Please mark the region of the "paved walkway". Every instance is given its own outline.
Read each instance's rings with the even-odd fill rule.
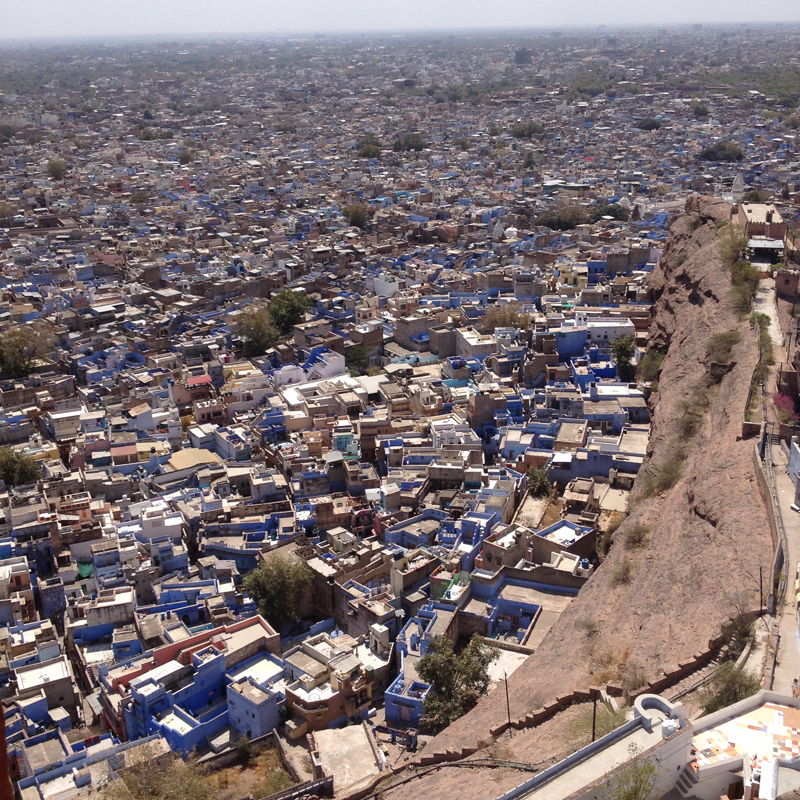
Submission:
[[[773,278],[763,278],[759,283],[756,295],[753,304],[753,312],[767,314],[770,318],[769,332],[775,348],[783,347],[784,343],[784,337],[780,326],[775,296],[775,287]],[[775,361],[779,360],[777,352]]]
[[[776,623],[781,636],[773,685],[774,690],[791,696],[794,679],[800,678],[800,638],[796,611],[794,585],[797,566],[800,559],[800,515],[791,509],[795,496],[795,488],[787,472],[788,459],[783,446],[776,444],[771,448],[778,499],[786,533],[788,549],[784,570],[787,574],[787,590],[782,608],[778,609]],[[760,281],[752,311],[767,314],[770,318],[769,332],[775,349],[775,360],[779,362],[782,358],[780,350],[784,345],[784,337],[780,327],[774,288],[774,279],[764,278]],[[777,368],[772,367],[767,382],[767,390],[770,397],[776,390]],[[775,422],[774,408],[768,400],[767,411],[769,421]]]
[[[784,568],[787,572],[787,589],[784,604],[778,615],[779,632],[781,636],[773,686],[774,690],[791,696],[794,679],[800,677],[800,640],[795,605],[794,581],[797,565],[800,560],[800,515],[791,509],[795,494],[795,488],[787,472],[788,461],[782,446],[774,445],[772,449],[776,486],[787,538],[788,550],[788,558]]]

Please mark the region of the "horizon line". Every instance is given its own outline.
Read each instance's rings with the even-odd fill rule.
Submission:
[[[748,21],[725,21],[649,22],[573,23],[538,25],[441,27],[413,28],[313,29],[290,29],[284,28],[243,31],[209,31],[205,32],[173,31],[150,33],[94,33],[57,35],[53,34],[8,36],[0,35],[0,44],[15,44],[87,42],[102,40],[130,41],[160,39],[178,37],[183,39],[232,38],[285,37],[316,38],[324,37],[335,38],[359,37],[368,35],[389,37],[466,34],[552,34],[558,32],[602,32],[606,34],[616,30],[677,30],[702,28],[708,30],[800,26],[800,12],[796,19],[775,21],[754,20]]]

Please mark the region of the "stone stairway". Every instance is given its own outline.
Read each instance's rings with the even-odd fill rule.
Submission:
[[[697,781],[696,773],[690,764],[686,766],[676,782],[676,787],[681,797],[686,798],[692,796],[692,791]]]

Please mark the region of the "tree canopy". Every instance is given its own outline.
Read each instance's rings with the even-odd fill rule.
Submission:
[[[373,132],[358,139],[356,145],[357,153],[358,157],[371,159],[380,157],[381,151],[381,142]]]
[[[36,360],[50,352],[54,345],[52,336],[48,327],[44,322],[37,322],[12,328],[0,333],[0,374],[12,377],[20,377],[28,375],[34,368]]]
[[[63,178],[67,171],[67,164],[61,159],[56,158],[48,161],[47,168],[48,173],[53,179],[59,180]]]
[[[208,770],[191,757],[185,760],[173,754],[166,755],[159,758],[147,757],[150,749],[144,745],[144,756],[132,767],[120,770],[118,779],[107,784],[100,795],[107,800],[215,800],[217,793],[216,785],[208,779]]]
[[[436,636],[431,639],[426,652],[418,662],[417,672],[421,679],[431,685],[432,689],[424,703],[423,726],[431,732],[439,732],[476,705],[479,699],[487,693],[490,681],[487,667],[499,656],[498,647],[489,644],[480,636],[475,634],[467,646],[456,655],[448,636]]]
[[[764,203],[768,201],[770,197],[769,191],[753,189],[744,194],[742,198],[742,202],[747,203]]]
[[[652,117],[648,117],[637,121],[635,125],[638,129],[646,131],[652,131],[660,129],[662,127],[662,123],[658,120]]]
[[[275,325],[269,311],[266,306],[251,305],[237,317],[236,326],[236,333],[244,342],[244,353],[248,358],[262,355],[280,338],[280,334]]]
[[[579,225],[587,223],[588,218],[585,210],[582,206],[576,205],[570,205],[557,208],[544,212],[535,218],[536,224],[560,231],[573,229]]]
[[[720,254],[724,262],[729,266],[733,266],[736,262],[740,260],[745,253],[749,241],[749,237],[744,227],[736,223],[729,223],[719,232],[719,246]]]
[[[503,328],[507,327],[525,330],[530,326],[530,315],[524,312],[518,304],[514,303],[506,304],[495,304],[490,307],[485,314],[482,321],[482,327],[484,332],[491,333],[497,328]]]
[[[550,480],[549,473],[545,467],[531,467],[528,473],[528,491],[531,496],[539,498],[549,497],[552,490],[552,484]]]
[[[745,158],[743,152],[737,144],[726,142],[718,142],[704,148],[697,156],[697,160],[712,162],[734,162],[741,161]]]
[[[346,349],[346,363],[347,367],[357,374],[364,375],[369,367],[369,353],[367,349],[360,345],[356,345]]]
[[[298,322],[302,321],[309,306],[308,296],[303,292],[298,292],[288,288],[283,288],[280,292],[273,296],[268,305],[269,314],[278,330],[282,335],[288,334]]]
[[[354,202],[345,207],[343,213],[348,222],[348,224],[359,228],[364,229],[368,223],[368,215],[365,206],[358,202]]]
[[[721,666],[702,694],[703,708],[706,713],[712,713],[747,698],[759,691],[761,687],[758,679],[742,668],[736,666],[734,662],[730,661]]]
[[[403,152],[412,151],[420,152],[425,148],[426,143],[423,137],[420,133],[409,133],[397,137],[393,143],[393,150],[396,152]]]
[[[24,455],[10,448],[0,446],[0,476],[7,486],[25,485],[36,482],[41,475],[39,465],[32,457]]]
[[[631,744],[629,748],[629,759],[615,773],[602,796],[606,800],[655,800],[662,794],[656,789],[659,778],[659,771],[649,759],[641,756],[635,744]]]
[[[624,206],[617,203],[599,205],[588,214],[588,218],[590,222],[595,223],[603,217],[608,216],[613,217],[615,220],[628,222],[630,215],[628,209]]]
[[[632,361],[635,349],[635,341],[633,333],[628,335],[614,339],[609,345],[617,367],[618,377],[622,380],[627,381],[633,378],[634,372]]]
[[[284,288],[274,296],[267,305],[253,304],[244,310],[236,319],[236,333],[244,341],[244,352],[247,357],[261,356],[283,336],[289,333],[297,323],[303,319],[309,305],[309,300],[305,293]]]
[[[256,603],[260,614],[278,631],[300,619],[301,604],[306,590],[312,583],[313,575],[304,562],[277,554],[266,559],[261,566],[248,574],[244,580],[244,588]]]
[[[544,127],[540,122],[530,121],[529,122],[518,126],[512,129],[512,137],[519,139],[530,139],[534,136],[541,135],[546,131]]]

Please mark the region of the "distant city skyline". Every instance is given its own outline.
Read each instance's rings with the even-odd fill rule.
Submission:
[[[59,37],[234,34],[238,33],[367,32],[513,28],[568,27],[589,26],[770,23],[800,21],[800,5],[794,0],[761,0],[757,3],[740,0],[675,0],[664,7],[611,0],[602,4],[593,0],[567,0],[557,3],[532,3],[525,0],[502,0],[488,5],[471,0],[408,0],[392,3],[368,3],[363,0],[301,0],[279,4],[255,0],[229,0],[220,3],[209,0],[130,0],[120,3],[97,0],[75,0],[69,4],[59,0],[28,0],[24,3],[0,0],[0,39]]]

